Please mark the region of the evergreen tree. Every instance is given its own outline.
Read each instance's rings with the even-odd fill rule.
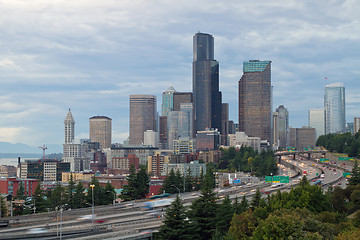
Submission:
[[[6,202],[5,202],[3,197],[0,195],[0,201],[1,213],[0,217],[4,217],[7,216],[7,211]]]
[[[104,191],[103,187],[101,187],[99,182],[96,178],[94,175],[91,181],[87,190],[87,202],[90,204],[92,204],[92,197],[94,197],[94,205],[97,206],[102,205],[104,200],[103,195],[104,197]],[[91,185],[94,185],[94,187],[91,187]]]
[[[120,196],[123,200],[128,201],[134,200],[140,198],[139,195],[138,189],[139,187],[137,180],[137,176],[135,172],[135,168],[134,165],[131,165],[130,168],[130,173],[127,178],[128,184],[124,186]]]
[[[107,205],[112,203],[113,201],[116,197],[116,193],[114,188],[108,180],[104,189],[104,191],[103,204]]]
[[[191,175],[191,170],[189,167],[186,174],[185,185],[185,190],[186,192],[190,192],[193,191],[193,179]]]
[[[174,201],[166,211],[164,223],[161,227],[157,236],[155,239],[159,239],[176,240],[199,239],[194,234],[189,232],[189,224],[187,220],[186,212],[184,207],[178,195]]]
[[[55,210],[56,208],[61,206],[61,207],[65,204],[66,200],[65,195],[65,190],[61,185],[58,181],[54,189],[50,193],[50,197],[48,198],[49,202],[49,204],[52,210]]]
[[[251,206],[252,210],[253,210],[258,207],[260,206],[261,194],[260,190],[258,189],[260,188],[257,188],[254,196],[253,197],[251,204]]]
[[[32,210],[33,212],[35,207],[35,212],[37,213],[41,212],[45,212],[47,208],[47,202],[44,198],[44,195],[42,189],[40,187],[40,183],[38,183],[37,187],[35,189],[33,197],[33,201],[32,203],[34,204]]]
[[[75,181],[73,180],[73,176],[71,172],[70,177],[69,184],[67,188],[67,203],[70,209],[76,208],[75,207],[75,203],[74,205],[75,199],[74,200],[75,186]]]
[[[229,196],[227,195],[224,199],[222,203],[218,206],[217,215],[217,221],[216,228],[219,233],[223,235],[228,231],[232,217],[233,217],[233,210]]]
[[[349,185],[355,185],[360,184],[360,169],[358,165],[358,161],[356,159],[354,162],[354,167],[353,167],[349,181]]]
[[[150,183],[150,179],[147,173],[146,172],[145,168],[142,167],[138,173],[136,175],[137,182],[138,188],[138,197],[136,198],[146,198],[146,196],[149,192]]]
[[[180,172],[178,168],[175,175],[175,179],[176,185],[174,185],[180,189],[180,192],[183,188],[184,186],[184,179],[182,175],[181,176]]]
[[[247,211],[249,208],[249,204],[247,200],[245,194],[242,198],[242,200],[240,204],[240,213]]]
[[[22,181],[21,181],[19,185],[19,187],[16,193],[16,199],[25,200],[25,191]]]
[[[75,188],[74,199],[74,208],[81,208],[85,207],[86,197],[84,192],[85,190],[83,184],[79,181],[76,186]]]
[[[206,174],[204,178],[204,182],[203,187],[201,191],[201,196],[191,204],[189,213],[189,217],[191,224],[192,232],[201,236],[199,239],[207,240],[211,238],[214,233],[216,228],[217,212],[217,206],[215,194],[213,190],[214,186],[213,179],[210,174]],[[208,172],[212,174],[211,170]]]
[[[161,189],[162,192],[171,193],[171,194],[178,193],[178,190],[173,186],[177,186],[177,182],[175,173],[173,169],[171,169],[169,175],[164,179],[162,188]]]

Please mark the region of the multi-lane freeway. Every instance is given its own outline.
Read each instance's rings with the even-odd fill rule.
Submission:
[[[55,212],[8,218],[11,224],[10,227],[0,229],[0,239],[61,239],[102,239],[150,239],[152,231],[158,229],[162,222],[162,216],[166,206],[161,206],[151,211],[147,211],[140,207],[144,203],[138,202],[131,203],[122,203],[115,206],[109,206],[95,207],[95,223],[92,223],[91,218],[85,217],[91,214],[91,208],[66,211],[62,212],[60,221],[60,212]],[[250,199],[255,193],[258,187],[264,195],[278,190],[287,191],[297,184],[298,184],[304,170],[308,173],[307,177],[310,182],[323,176],[323,185],[328,186],[340,186],[345,187],[345,180],[342,173],[350,170],[339,165],[341,164],[332,165],[319,163],[315,160],[302,160],[305,158],[299,157],[295,161],[283,155],[281,160],[282,164],[280,174],[288,174],[292,176],[290,183],[279,186],[271,186],[271,183],[266,183],[263,181],[259,183],[220,189],[216,189],[217,195],[220,199],[227,195],[232,198],[245,196]],[[182,200],[188,205],[199,196],[199,193],[186,193],[181,195]]]

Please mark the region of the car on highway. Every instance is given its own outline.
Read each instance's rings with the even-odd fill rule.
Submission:
[[[28,230],[28,234],[37,234],[44,233],[48,232],[48,230],[44,228],[33,228]]]

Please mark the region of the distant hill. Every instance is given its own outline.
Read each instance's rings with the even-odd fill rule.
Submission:
[[[12,144],[13,143],[4,142],[0,142],[0,155],[7,154],[35,154],[41,156],[42,156],[43,150],[37,147],[32,147],[28,145],[20,143]],[[57,144],[50,144],[45,146],[47,147],[46,151],[46,154],[55,153],[61,153],[62,151],[62,146]]]

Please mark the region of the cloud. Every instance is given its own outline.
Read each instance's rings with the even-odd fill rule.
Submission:
[[[3,0],[0,4],[0,49],[2,53],[0,63],[0,126],[11,129],[21,126],[30,131],[22,131],[22,142],[31,145],[47,142],[63,144],[63,121],[70,106],[76,121],[76,131],[80,137],[88,135],[88,118],[94,115],[105,115],[113,118],[114,142],[127,138],[129,94],[151,94],[157,96],[158,107],[161,103],[161,95],[171,84],[179,91],[192,91],[192,37],[198,31],[210,33],[215,37],[215,58],[220,64],[220,88],[223,94],[223,100],[230,103],[230,118],[237,122],[237,85],[242,73],[242,62],[251,59],[272,60],[273,107],[283,104],[290,110],[290,124],[294,126],[307,125],[307,109],[322,106],[325,81],[325,75],[329,82],[343,82],[346,88],[347,112],[348,119],[357,114],[360,102],[357,96],[359,87],[360,17],[360,4],[357,0],[335,1],[297,1],[293,0],[273,1],[240,1],[230,0],[226,2],[200,0],[190,3],[186,0],[172,1],[160,0],[156,2],[141,0],[106,0],[102,1],[88,0],[69,1],[57,0],[52,1],[44,0]]]

